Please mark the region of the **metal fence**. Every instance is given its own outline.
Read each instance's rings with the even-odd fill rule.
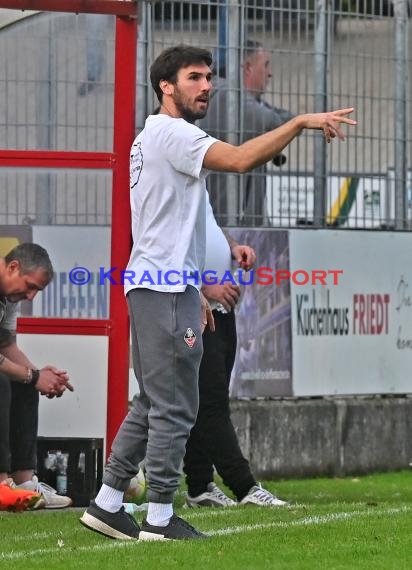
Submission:
[[[246,177],[234,175],[210,179],[211,189],[216,195],[216,212],[222,224],[235,225],[302,226],[410,230],[412,222],[411,97],[409,81],[412,57],[408,40],[410,24],[411,4],[408,0],[385,1],[381,0],[216,0],[212,2],[173,2],[155,1],[139,3],[137,126],[142,129],[146,115],[157,105],[148,79],[150,64],[163,48],[182,42],[210,48],[215,54],[217,82],[224,84],[225,115],[219,126],[219,137],[236,144],[247,138],[242,110],[246,95],[242,78],[247,40],[259,41],[271,57],[272,75],[263,97],[267,105],[288,110],[294,114],[354,106],[359,125],[354,129],[346,129],[347,140],[326,145],[320,133],[305,132],[284,151],[286,162],[267,165],[265,169],[253,173],[252,180],[256,194],[262,186],[266,201],[263,217],[254,211],[247,219],[244,214]],[[112,133],[114,21],[113,17],[51,14],[36,14],[0,29],[0,139],[4,148],[38,148],[68,150],[107,150],[111,147]],[[5,204],[0,213],[0,223],[110,224],[110,177],[75,171],[63,176],[51,173],[11,172],[0,171],[0,201]]]
[[[25,17],[25,12],[16,12],[16,21],[0,29],[0,145],[7,149],[32,150],[111,151],[113,138],[113,93],[114,17],[48,13],[32,13]],[[70,170],[40,171],[36,169],[2,169],[0,171],[0,224],[77,224],[110,225],[111,205],[111,171]],[[0,26],[2,14],[8,15],[9,10],[0,10]]]

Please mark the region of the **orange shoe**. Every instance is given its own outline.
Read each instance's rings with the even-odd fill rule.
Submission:
[[[0,511],[2,510],[14,512],[43,508],[45,504],[44,500],[39,493],[15,488],[13,480],[8,479],[0,484]]]

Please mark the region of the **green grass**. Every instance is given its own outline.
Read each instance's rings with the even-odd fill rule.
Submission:
[[[217,509],[177,510],[195,526],[212,536],[204,541],[150,543],[113,541],[83,528],[77,521],[82,511],[51,512],[46,511],[17,514],[1,513],[0,518],[0,566],[14,569],[51,568],[73,569],[86,568],[180,569],[234,570],[243,569],[285,569],[289,570],[312,569],[344,569],[411,570],[412,563],[412,472],[406,471],[355,478],[292,480],[266,483],[266,487],[292,502],[292,506],[285,508],[238,507],[231,509]],[[184,498],[179,493],[176,504],[181,506]]]

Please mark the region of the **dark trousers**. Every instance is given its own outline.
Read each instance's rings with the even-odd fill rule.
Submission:
[[[216,332],[206,329],[203,335],[203,354],[199,374],[199,411],[195,425],[192,429],[186,448],[184,467],[189,496],[196,496],[204,492],[208,483],[213,482],[213,465],[226,484],[240,501],[256,482],[250,470],[249,464],[242,454],[230,415],[229,398],[229,385],[236,352],[236,328],[234,312],[223,314],[215,310],[213,314],[215,319]]]
[[[39,393],[31,386],[10,380],[6,375],[0,373],[0,472],[13,472],[17,470],[36,469],[36,448],[37,442],[38,420]]]

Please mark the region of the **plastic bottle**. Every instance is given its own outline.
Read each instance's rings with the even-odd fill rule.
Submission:
[[[148,503],[144,503],[140,505],[138,505],[134,503],[123,503],[123,507],[124,507],[126,513],[133,515],[135,512],[146,511],[148,510]]]
[[[224,314],[226,314],[228,313],[228,309],[227,311],[224,306],[219,302],[216,306],[216,310]]]
[[[67,473],[68,455],[64,454],[60,451],[56,451],[56,490],[59,495],[67,495]]]

